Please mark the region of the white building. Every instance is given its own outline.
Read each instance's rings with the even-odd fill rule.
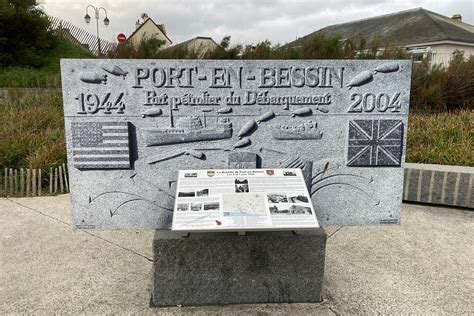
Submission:
[[[205,37],[199,36],[186,41],[185,41],[169,47],[168,50],[178,49],[182,49],[186,50],[189,54],[194,56],[197,58],[202,58],[208,53],[210,53],[220,46],[210,37]]]
[[[164,41],[162,48],[168,48],[172,43],[171,39],[167,36],[166,31],[164,24],[156,24],[145,12],[142,16],[142,21],[138,20],[135,25],[136,27],[135,31],[128,37],[127,41],[130,41],[134,47],[139,47],[141,40],[147,40],[151,38],[155,38]]]
[[[330,26],[325,27],[288,44],[284,47],[301,47],[303,42],[318,34],[322,34],[326,36],[339,36],[343,39],[349,39],[356,43],[363,39],[370,43],[373,39],[377,38],[407,49],[412,54],[415,61],[426,57],[431,64],[449,64],[453,54],[457,50],[464,52],[465,58],[474,55],[474,26],[463,22],[460,13],[450,18],[422,8],[414,9]]]

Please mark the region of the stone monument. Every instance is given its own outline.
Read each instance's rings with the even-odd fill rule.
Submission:
[[[399,224],[400,218],[411,70],[411,62],[404,60],[261,60],[90,60],[69,59],[61,61],[64,108],[74,227],[80,229],[157,229],[154,245],[156,255],[154,305],[252,302],[317,301],[324,267],[325,236],[323,231],[294,235],[286,233],[254,233],[243,236],[194,235],[182,238],[169,232],[173,210],[177,170],[182,169],[268,168],[301,168],[321,225],[354,225]],[[231,269],[231,262],[222,262],[212,269],[212,258],[241,260],[239,269]],[[236,279],[235,285],[225,283],[229,291],[222,295],[223,280]],[[306,264],[314,262],[313,271],[301,269],[298,262]],[[298,256],[298,260],[284,258],[277,261],[276,249],[289,258]],[[203,291],[194,296],[175,287]],[[290,245],[294,251],[283,252],[284,245]],[[228,247],[220,248],[217,237]],[[312,290],[318,293],[309,295],[302,292]],[[299,270],[302,274],[291,274],[292,269]]]

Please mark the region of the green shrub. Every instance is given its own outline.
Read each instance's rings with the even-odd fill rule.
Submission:
[[[422,63],[413,65],[411,92],[411,103],[413,111],[422,112],[441,112],[448,111],[450,112],[464,109],[473,111],[474,107],[474,55],[466,59],[461,52],[455,52],[448,67],[444,67],[440,64],[431,68],[426,59]]]
[[[52,31],[48,28],[49,22],[46,15],[37,7],[36,0],[0,0],[0,67],[19,65],[31,67],[38,67],[44,65],[44,58],[53,47],[57,46],[57,40],[53,35]]]
[[[218,48],[213,51],[207,53],[203,58],[206,59],[239,59],[241,55],[243,48],[243,46],[239,44],[231,46],[230,44],[231,38],[230,36],[225,36],[221,41]],[[191,57],[193,56],[188,56]]]
[[[94,58],[95,56],[88,51],[64,40],[58,40],[56,47],[52,48],[47,57],[43,57],[43,66],[38,68],[19,66],[11,66],[0,68],[0,87],[8,87],[17,88],[21,87],[38,88],[46,88],[61,87],[60,73],[60,58]]]
[[[0,87],[60,87],[60,67],[59,62],[60,58],[89,58],[94,57],[91,53],[80,47],[58,38],[50,28],[48,18],[37,6],[36,0],[0,0]]]

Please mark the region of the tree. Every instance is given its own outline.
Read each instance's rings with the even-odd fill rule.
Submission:
[[[340,59],[343,54],[343,42],[341,41],[339,36],[331,37],[327,37],[322,34],[317,34],[304,42],[301,52],[301,59]]]
[[[232,46],[230,45],[231,37],[229,36],[225,36],[221,41],[219,46],[218,48],[207,53],[204,57],[204,59],[238,59],[240,56],[242,52],[242,45],[236,45]]]
[[[273,55],[274,51],[269,40],[266,40],[261,42],[256,45],[247,45],[244,50],[242,54],[242,59],[273,59]]]
[[[49,28],[49,22],[47,16],[38,7],[36,0],[0,0],[0,67],[15,65],[38,67],[42,65],[44,58],[48,51],[57,45],[57,41],[53,33]]]

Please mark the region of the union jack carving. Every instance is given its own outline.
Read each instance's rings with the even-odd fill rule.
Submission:
[[[396,120],[379,119],[375,120],[353,120],[349,122],[348,159],[347,166],[400,166],[403,146],[403,124],[401,120]]]

